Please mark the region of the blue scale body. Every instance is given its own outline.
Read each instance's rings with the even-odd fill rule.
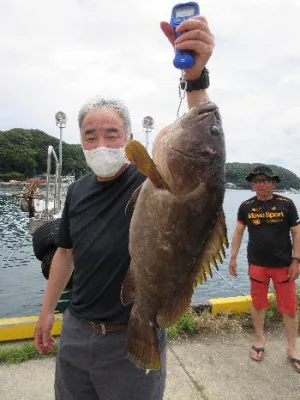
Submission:
[[[171,16],[170,25],[175,29],[184,21],[192,17],[193,16],[200,15],[200,10],[199,5],[195,2],[188,2],[186,3],[179,3],[173,7]],[[182,51],[175,48],[175,56],[173,62],[174,66],[179,69],[185,69],[190,68],[194,65],[195,61],[194,57],[191,51],[186,50]],[[179,37],[182,33],[175,33],[175,38]]]

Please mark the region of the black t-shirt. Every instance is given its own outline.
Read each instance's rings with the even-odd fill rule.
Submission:
[[[238,221],[243,224],[247,225],[249,234],[248,251],[248,263],[256,265],[270,267],[281,267],[290,265],[292,258],[292,248],[290,234],[290,227],[296,226],[299,222],[298,214],[293,201],[285,197],[274,194],[272,200],[262,201],[258,200],[256,196],[242,203],[238,211]]]
[[[121,324],[127,322],[130,314],[130,307],[124,307],[120,300],[121,287],[130,262],[130,258],[128,249],[130,218],[125,215],[125,208],[134,190],[141,185],[145,178],[139,173],[134,165],[130,164],[126,171],[115,180],[103,182],[98,181],[93,173],[88,174],[72,184],[68,191],[61,221],[59,247],[73,249],[74,269],[73,278],[72,297],[70,305],[70,310],[76,317],[97,322]]]

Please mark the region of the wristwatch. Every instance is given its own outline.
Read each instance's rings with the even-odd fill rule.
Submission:
[[[186,90],[186,92],[190,92],[195,90],[199,90],[206,89],[208,88],[210,84],[209,77],[209,73],[208,68],[204,67],[199,77],[193,80],[187,80],[183,78],[180,78],[180,87],[182,90]]]
[[[300,261],[300,257],[292,256],[292,259],[297,260],[299,263]]]

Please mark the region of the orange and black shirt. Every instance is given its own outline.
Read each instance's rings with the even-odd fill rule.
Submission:
[[[292,200],[282,196],[275,194],[271,200],[264,201],[258,200],[256,196],[247,200],[240,205],[238,212],[238,222],[247,226],[249,234],[249,238],[247,250],[248,262],[251,264],[268,267],[281,267],[290,265],[292,258],[292,246],[290,232],[290,228],[300,223],[296,207]]]

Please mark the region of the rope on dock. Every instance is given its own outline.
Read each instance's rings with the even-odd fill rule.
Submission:
[[[229,285],[235,290],[243,296],[246,296],[246,294],[242,292],[237,288],[228,280],[213,266],[214,269],[217,274]]]

